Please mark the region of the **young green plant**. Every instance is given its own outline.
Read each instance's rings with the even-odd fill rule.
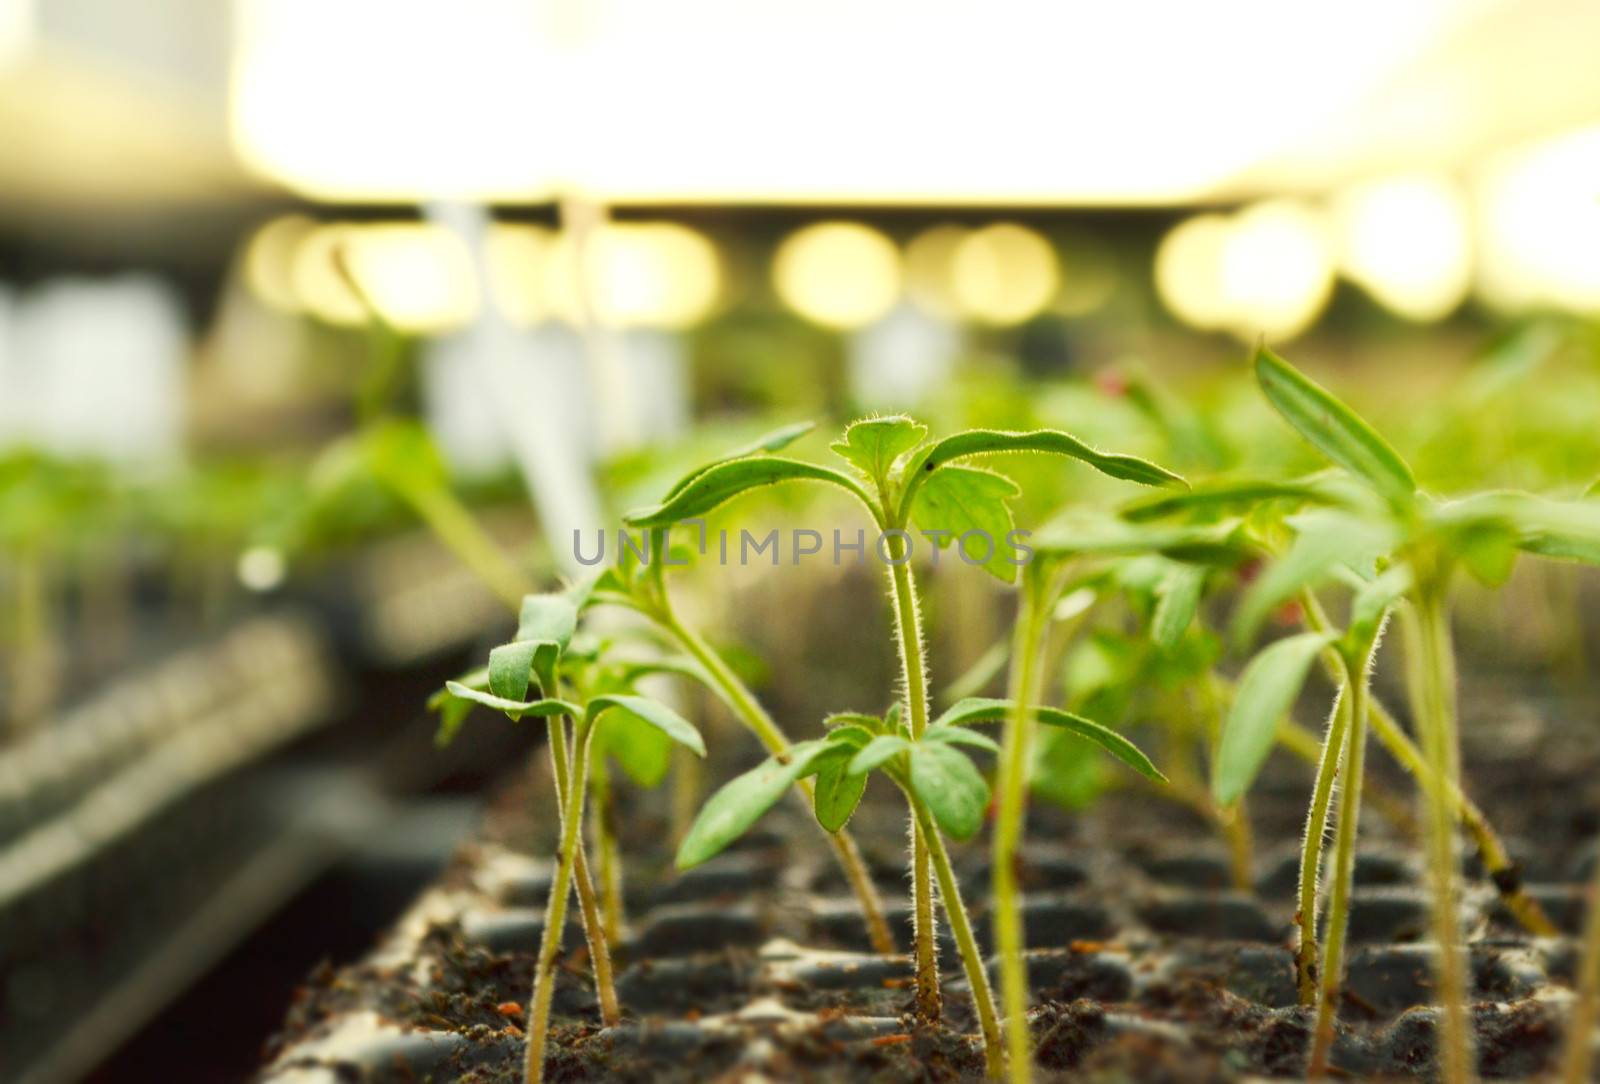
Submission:
[[[1418,777],[1426,799],[1438,997],[1441,1009],[1439,1073],[1448,1084],[1467,1080],[1472,1072],[1465,963],[1457,912],[1455,827],[1459,806],[1453,796],[1460,788],[1454,660],[1448,610],[1450,582],[1459,567],[1490,586],[1504,583],[1519,552],[1600,564],[1600,509],[1588,502],[1556,501],[1517,491],[1493,491],[1444,502],[1421,492],[1408,465],[1368,423],[1335,397],[1263,346],[1255,355],[1256,377],[1267,399],[1291,426],[1357,483],[1345,507],[1303,518],[1293,545],[1270,574],[1273,590],[1300,590],[1321,577],[1354,575],[1359,583],[1356,613],[1370,620],[1374,641],[1388,605],[1402,599],[1409,692],[1428,771]],[[1307,835],[1321,836],[1326,820],[1326,795],[1345,749],[1353,769],[1361,759],[1351,741],[1370,714],[1362,691],[1372,647],[1359,640],[1343,659],[1343,687],[1353,690],[1330,729]],[[1317,859],[1308,844],[1302,875],[1302,930],[1302,957],[1315,931]],[[1308,669],[1312,656],[1335,641],[1331,632],[1313,632],[1294,638],[1296,658],[1273,664],[1275,674]],[[1352,839],[1360,781],[1348,776],[1345,784]],[[1259,593],[1241,603],[1245,622],[1273,593],[1258,583]],[[1345,916],[1330,913],[1330,938]],[[1337,976],[1323,975],[1323,984],[1336,983]]]
[[[629,522],[638,527],[660,529],[704,515],[743,492],[786,481],[821,481],[851,494],[867,511],[879,533],[876,549],[887,568],[901,666],[908,742],[921,741],[929,726],[929,698],[918,595],[911,567],[913,524],[941,550],[959,538],[962,555],[1008,583],[1026,560],[1017,544],[1008,500],[1018,494],[1017,486],[1004,476],[961,462],[974,457],[1005,452],[1028,452],[1061,455],[1082,461],[1113,477],[1155,486],[1180,482],[1173,474],[1136,457],[1101,452],[1064,433],[1048,430],[1020,433],[975,429],[929,443],[926,428],[908,417],[894,416],[854,422],[832,447],[850,466],[851,473],[785,457],[756,454],[718,463],[687,480],[656,507],[630,515]],[[941,1014],[934,932],[933,883],[941,841],[927,839],[927,820],[912,803],[910,823],[917,1008],[921,1019],[932,1022]],[[968,924],[957,895],[946,894],[943,900],[953,928]],[[966,546],[972,536],[984,544],[980,557],[969,555]]]
[[[527,1018],[526,1082],[534,1084],[542,1080],[551,1002],[568,903],[578,866],[584,861],[583,821],[595,732],[615,713],[655,730],[704,757],[704,740],[692,724],[656,700],[628,693],[611,692],[587,696],[581,704],[562,697],[575,683],[562,675],[563,661],[581,662],[568,653],[580,608],[571,593],[530,597],[525,601],[517,638],[492,650],[481,683],[448,682],[444,708],[446,728],[458,727],[468,708],[475,704],[499,710],[515,721],[525,716],[544,717],[549,725],[560,833],[556,870],[549,894]],[[584,922],[605,1020],[614,1023],[618,1012],[610,977],[610,953],[602,925],[597,921]]]

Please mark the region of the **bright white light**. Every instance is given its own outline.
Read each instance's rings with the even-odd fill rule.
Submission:
[[[254,546],[241,553],[237,562],[236,573],[241,584],[249,590],[257,592],[267,592],[279,586],[285,578],[286,567],[283,555],[278,549],[264,546]]]
[[[1188,220],[1169,233],[1158,247],[1155,272],[1158,291],[1169,308],[1184,321],[1205,330],[1224,329],[1247,341],[1262,335],[1275,339],[1288,339],[1309,327],[1327,303],[1334,281],[1330,246],[1320,218],[1306,206],[1286,199],[1258,203],[1230,217],[1204,215]]]
[[[893,306],[900,292],[901,270],[898,250],[886,236],[864,225],[847,222],[825,222],[808,226],[785,238],[774,257],[773,280],[781,299],[802,315],[825,326],[846,329],[862,327],[883,317]]]
[[[36,15],[33,0],[0,0],[0,68],[23,55],[29,47],[34,36]]]
[[[359,227],[337,224],[319,226],[305,235],[296,246],[289,269],[291,289],[301,308],[327,323],[348,326],[358,326],[366,323],[370,317],[362,299],[355,293],[345,275],[340,272],[339,262]]]
[[[1485,176],[1481,190],[1482,256],[1479,286],[1486,300],[1499,308],[1512,311],[1549,306],[1580,312],[1600,312],[1600,130],[1598,126],[1544,142],[1504,157]]]
[[[392,326],[407,332],[433,332],[461,326],[477,314],[478,298],[469,253],[460,237],[435,225],[420,223],[389,223],[355,228],[348,233],[347,265],[380,315]]]
[[[1459,189],[1441,178],[1415,176],[1386,179],[1358,186],[1340,197],[1336,209],[1340,232],[1340,263],[1346,275],[1397,314],[1416,321],[1434,321],[1447,315],[1463,301],[1472,283],[1472,251],[1467,207]]]
[[[314,220],[302,215],[286,215],[273,220],[258,228],[247,243],[243,259],[243,274],[246,285],[259,300],[280,312],[295,313],[302,311],[301,301],[293,286],[293,263],[300,244],[316,227]]]
[[[953,253],[952,279],[957,301],[964,313],[981,322],[997,325],[1013,325],[1034,317],[1050,303],[1059,285],[1056,256],[1048,241],[1028,228],[1008,222],[987,226],[965,237]]]
[[[910,299],[930,315],[951,318],[958,314],[959,307],[953,282],[955,254],[971,231],[957,225],[945,224],[932,227],[916,235],[906,246],[904,256],[905,289]]]
[[[1219,271],[1228,237],[1228,220],[1220,214],[1206,214],[1187,219],[1164,236],[1157,249],[1155,260],[1155,280],[1158,293],[1169,310],[1186,323],[1203,330],[1217,330],[1226,325],[1228,314]]]
[[[444,195],[536,199],[576,189],[605,201],[688,200],[1165,203],[1196,199],[1338,119],[1473,12],[1458,0],[1350,0],[1332,15],[1321,6],[1245,0],[1198,5],[1145,0],[1093,5],[994,0],[982,10],[906,0],[609,1],[603,4],[529,4],[516,0],[240,0],[231,111],[236,144],[251,167],[322,198],[413,200]]]

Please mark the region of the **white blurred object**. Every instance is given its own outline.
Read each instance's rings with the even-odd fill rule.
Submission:
[[[1600,124],[1519,148],[1496,159],[1486,171],[1480,188],[1482,244],[1479,287],[1486,301],[1504,311],[1522,311],[1550,305],[1581,313],[1600,313]]]
[[[14,306],[3,397],[9,402],[3,439],[8,443],[30,443],[61,456],[91,456],[120,464],[151,466],[175,461],[181,450],[185,411],[185,363],[187,340],[181,308],[173,292],[153,277],[132,275],[109,281],[59,280],[22,297]]]
[[[495,303],[482,305],[475,320],[451,338],[475,371],[475,382],[485,390],[533,500],[554,557],[561,566],[574,574],[581,571],[572,542],[576,533],[602,529],[599,497],[590,471],[594,430],[587,370],[577,334],[563,325],[547,325],[525,333],[514,326]],[[442,202],[428,206],[429,219],[459,236],[467,246],[478,285],[490,281],[486,247],[490,221],[483,207]]]
[[[503,469],[512,462],[512,448],[502,428],[499,412],[472,356],[469,336],[450,335],[424,340],[420,362],[421,403],[424,418],[453,473],[465,477],[483,477]]]
[[[629,388],[628,405],[632,416],[624,430],[629,445],[671,442],[683,434],[689,424],[690,400],[688,364],[683,339],[677,333],[639,328],[621,331],[617,337],[619,359],[623,377]]]
[[[901,303],[882,320],[854,334],[849,342],[848,375],[851,393],[862,407],[890,411],[912,409],[924,401],[932,389],[952,376],[961,339],[955,328],[909,303]]]

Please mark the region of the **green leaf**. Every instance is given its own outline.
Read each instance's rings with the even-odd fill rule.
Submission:
[[[1294,428],[1329,459],[1362,478],[1396,506],[1408,505],[1416,493],[1416,482],[1409,467],[1377,431],[1341,401],[1262,345],[1257,350],[1254,361],[1257,378],[1267,399]]]
[[[593,742],[595,755],[609,756],[635,784],[645,788],[653,788],[662,782],[670,768],[673,742],[665,733],[633,713],[619,710],[607,713],[599,720]]]
[[[696,727],[673,710],[653,699],[630,694],[607,694],[594,697],[588,703],[588,716],[591,721],[613,708],[627,712],[660,731],[673,741],[688,748],[703,758],[707,753],[702,736]]]
[[[888,478],[895,463],[901,456],[921,443],[927,434],[927,427],[904,415],[859,420],[847,426],[843,439],[830,445],[831,449],[860,470],[870,479],[879,480]]]
[[[419,422],[390,419],[366,425],[360,436],[361,457],[370,473],[386,486],[402,494],[447,488],[449,483],[448,471],[428,431]]]
[[[756,455],[778,451],[810,432],[815,426],[815,421],[807,420],[781,427],[725,453],[710,461],[701,464],[686,474],[668,490],[667,499],[675,496],[709,468],[723,463]]]
[[[945,726],[941,727],[931,727],[924,733],[924,741],[939,741],[983,749],[997,755],[1001,752],[1001,747],[992,739],[985,735],[961,726]]]
[[[698,474],[679,492],[660,505],[626,514],[625,522],[636,527],[665,527],[677,522],[702,516],[741,494],[753,489],[789,481],[820,481],[840,486],[871,505],[858,484],[840,472],[800,461],[774,456],[760,456],[736,460],[716,465]]]
[[[991,791],[981,773],[965,754],[943,742],[916,742],[911,749],[909,783],[912,791],[926,806],[941,830],[957,841],[973,838],[981,828]]]
[[[867,744],[876,736],[875,732],[865,726],[846,723],[832,727],[825,740],[830,743],[843,745],[858,749],[863,747]]]
[[[771,758],[723,786],[708,799],[683,839],[676,856],[677,868],[687,869],[702,863],[719,853],[747,831],[807,770],[814,759],[828,751],[822,741],[796,743],[783,760]]]
[[[1259,653],[1247,667],[1240,679],[1221,739],[1213,772],[1213,794],[1220,805],[1227,806],[1246,793],[1276,740],[1279,724],[1297,699],[1313,660],[1334,638],[1329,634],[1308,632],[1278,640]]]
[[[1117,732],[1082,716],[1047,706],[1039,706],[1034,709],[1034,716],[1039,723],[1069,731],[1096,744],[1131,768],[1150,779],[1165,782],[1166,778],[1137,746]],[[1014,705],[1012,699],[976,698],[964,699],[941,714],[930,726],[927,733],[932,733],[936,728],[957,727],[974,723],[1001,722],[1009,717]]]
[[[1146,485],[1186,485],[1179,476],[1145,460],[1129,455],[1102,452],[1066,433],[1054,430],[1015,432],[991,430],[973,430],[953,435],[928,446],[911,458],[906,468],[906,489],[901,508],[905,509],[919,487],[940,468],[955,460],[972,456],[1010,452],[1032,452],[1061,455],[1080,460],[1109,476]]]
[[[446,681],[446,687],[452,696],[504,712],[514,720],[526,715],[541,717],[566,714],[577,718],[583,716],[583,709],[577,705],[560,699],[548,698],[535,701],[522,701],[498,696],[492,693],[474,689],[455,681]]]
[[[1403,563],[1389,568],[1359,589],[1352,599],[1350,615],[1345,634],[1346,643],[1356,649],[1355,654],[1364,654],[1367,647],[1377,635],[1385,614],[1413,587],[1414,579],[1411,568]]]
[[[934,540],[942,548],[952,544],[961,545],[961,537],[975,531],[979,538],[964,551],[968,560],[981,559],[982,567],[1003,582],[1014,582],[1019,565],[1009,536],[1014,526],[1007,500],[1021,492],[1009,478],[982,469],[963,466],[950,466],[933,474],[917,492],[913,517],[923,531],[949,532],[948,536]]]
[[[489,687],[496,696],[506,700],[521,701],[528,692],[535,655],[542,649],[552,652],[556,645],[552,642],[525,640],[498,646],[491,650],[489,660]]]
[[[1370,564],[1396,544],[1390,524],[1371,522],[1340,511],[1327,510],[1308,513],[1296,521],[1297,536],[1284,556],[1270,565],[1246,592],[1234,617],[1233,632],[1236,644],[1249,644],[1269,614],[1304,588],[1324,579],[1340,566],[1359,568]]]
[[[880,735],[874,738],[849,761],[847,768],[848,774],[864,774],[877,768],[893,757],[907,751],[913,743],[898,735]]]
[[[1125,520],[1092,511],[1079,510],[1053,519],[1029,539],[1029,545],[1038,555],[1058,557],[1116,557],[1159,554],[1174,560],[1192,563],[1233,565],[1245,559],[1250,553],[1237,521],[1201,525],[1155,526]]]
[[[1269,501],[1282,500],[1305,504],[1332,504],[1335,498],[1326,490],[1307,483],[1248,479],[1235,480],[1201,483],[1188,492],[1156,494],[1140,498],[1123,506],[1119,515],[1131,522],[1144,522],[1184,513],[1228,513],[1251,510]]]
[[[578,594],[569,592],[544,594],[531,594],[524,596],[520,607],[518,629],[515,637],[517,641],[547,641],[555,643],[562,651],[566,649],[576,629],[579,610]]]
[[[813,806],[816,818],[823,828],[830,832],[837,832],[845,826],[857,807],[864,793],[868,778],[866,774],[849,774],[845,758],[831,758],[823,766],[816,775]]]
[[[1154,642],[1165,651],[1175,647],[1192,621],[1198,609],[1205,578],[1205,569],[1194,565],[1176,564],[1156,586],[1156,605],[1151,622],[1151,635]]]

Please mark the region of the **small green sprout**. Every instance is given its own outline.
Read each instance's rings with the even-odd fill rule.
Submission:
[[[610,950],[587,871],[582,825],[596,735],[613,719],[652,730],[703,758],[707,749],[696,727],[659,701],[628,692],[586,693],[592,661],[569,650],[577,628],[581,591],[524,598],[516,639],[491,650],[487,667],[466,680],[447,682],[444,696],[438,702],[447,735],[459,727],[466,710],[475,704],[503,712],[514,721],[528,716],[546,719],[561,831],[556,870],[550,890],[528,1017],[526,1080],[532,1084],[541,1081],[556,966],[569,896],[576,880],[604,1022],[614,1024],[621,1018],[611,973]],[[582,702],[563,698],[569,689],[577,692]]]
[[[970,927],[953,876],[946,885],[939,869],[944,850],[938,830],[956,834],[969,826],[963,815],[975,793],[972,775],[955,764],[971,764],[943,737],[930,739],[929,698],[918,595],[911,567],[913,525],[941,550],[955,543],[964,555],[1003,582],[1012,583],[1027,557],[1018,542],[1008,501],[1020,491],[1007,477],[965,462],[998,453],[1039,453],[1077,459],[1112,477],[1149,485],[1183,484],[1176,475],[1137,457],[1100,451],[1067,434],[1049,429],[1026,432],[971,430],[929,442],[926,427],[906,416],[890,416],[856,421],[831,448],[848,464],[849,472],[776,455],[755,454],[723,460],[678,483],[660,504],[626,517],[633,526],[659,531],[705,515],[742,493],[787,481],[821,482],[850,494],[865,508],[878,531],[894,604],[896,636],[904,686],[904,733],[878,733],[872,739],[894,759],[911,808],[912,872],[917,1011],[922,1020],[935,1021],[942,1011],[934,934],[933,878],[941,877],[940,898],[955,933],[983,1026],[989,1074],[998,1077],[1004,1070],[997,1016],[980,958],[960,942]],[[796,757],[791,752],[744,785],[760,797],[804,778],[815,750]],[[1008,1012],[1013,1074],[1020,1080],[1028,1077],[1026,1021],[1021,1010]],[[1002,789],[1000,813],[1008,842],[1021,833],[1021,784]],[[711,839],[740,826],[748,804],[730,801],[718,804]],[[1002,967],[1021,976],[1021,944],[1009,944],[1011,930],[1003,929],[1009,943],[1002,947]],[[1028,717],[1020,707],[1018,725],[1008,727],[1004,746],[1011,749]],[[974,535],[985,544],[979,556],[969,556],[965,542]],[[940,790],[932,801],[918,790],[918,777]],[[1014,751],[1002,757],[1005,763],[1019,763]],[[1023,989],[1015,976],[1007,988]]]

